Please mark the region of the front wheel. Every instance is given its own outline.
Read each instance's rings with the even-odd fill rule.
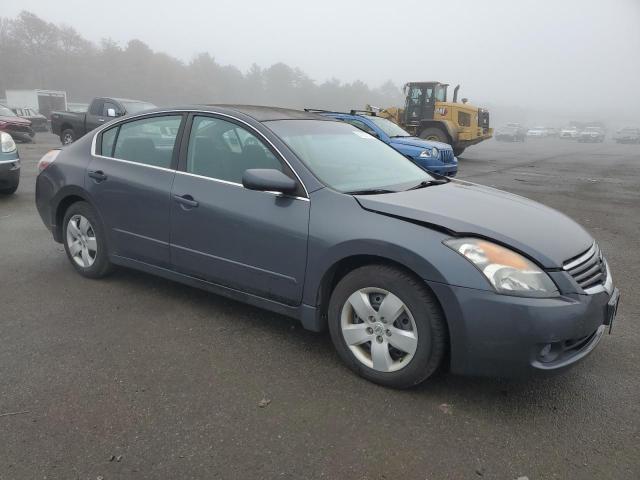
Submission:
[[[432,127],[430,128],[426,128],[420,132],[420,138],[427,140],[440,142],[449,144],[450,142],[447,135],[439,128]]]
[[[70,206],[64,216],[64,244],[67,255],[72,265],[79,274],[90,278],[100,278],[106,276],[112,269],[112,265],[109,261],[104,231],[94,210],[87,202],[77,202]]]
[[[329,327],[333,343],[339,355],[349,368],[370,381],[392,388],[407,388],[421,383],[437,370],[445,354],[447,342],[447,331],[442,313],[434,296],[421,282],[408,273],[396,268],[382,265],[371,265],[356,269],[348,274],[338,283],[331,297],[328,313]]]

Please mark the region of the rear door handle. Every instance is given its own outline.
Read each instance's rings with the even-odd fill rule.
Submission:
[[[194,200],[194,198],[190,195],[186,194],[184,195],[180,195],[174,194],[174,200],[183,205],[186,206],[193,208],[198,207],[199,203],[198,201]]]
[[[100,118],[99,117],[98,122],[103,122],[106,120],[104,118]]]
[[[102,171],[100,170],[96,170],[98,171],[90,171],[88,172],[88,176],[95,180],[99,183],[100,182],[104,181],[107,179],[107,175]]]

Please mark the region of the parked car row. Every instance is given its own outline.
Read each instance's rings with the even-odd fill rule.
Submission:
[[[542,126],[536,126],[527,130],[523,126],[518,123],[509,123],[504,126],[496,130],[495,137],[497,141],[525,142],[525,138],[537,138],[556,137],[562,139],[567,139],[576,140],[579,142],[596,142],[600,143],[604,141],[606,137],[605,130],[600,126],[593,125],[585,127],[582,130],[575,126],[565,127],[558,132],[558,129]],[[632,127],[626,127],[617,131],[612,138],[618,143],[640,143],[640,128]]]
[[[526,138],[527,134],[526,130],[518,123],[509,123],[501,128],[497,129],[495,135],[495,139],[499,141],[524,142]]]
[[[614,136],[614,140],[618,143],[640,143],[640,128],[630,127],[626,127],[617,131]]]
[[[81,275],[95,279],[107,275],[115,265],[142,270],[299,319],[304,327],[318,332],[327,328],[340,358],[357,374],[382,385],[403,388],[421,383],[441,367],[460,374],[501,376],[561,371],[581,360],[596,348],[615,318],[619,299],[606,259],[592,237],[581,226],[555,210],[510,193],[430,173],[416,164],[416,152],[445,147],[419,143],[371,116],[330,112],[315,113],[277,108],[229,105],[155,109],[115,120],[80,138],[73,146],[47,152],[38,165],[36,203],[39,214],[56,242],[62,243],[71,266]]]

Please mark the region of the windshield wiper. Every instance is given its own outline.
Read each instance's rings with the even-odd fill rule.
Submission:
[[[364,190],[359,190],[346,192],[344,193],[351,195],[364,195],[381,194],[392,193],[396,193],[398,192],[394,190],[382,189],[362,189]]]
[[[394,135],[390,136],[390,138],[404,138],[411,137],[411,135]]]
[[[433,179],[435,180],[423,181],[416,185],[407,189],[407,191],[410,190],[414,190],[434,185],[439,185],[444,184],[449,182],[448,180],[442,179]]]

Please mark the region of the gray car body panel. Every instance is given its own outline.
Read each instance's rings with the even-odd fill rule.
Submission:
[[[577,294],[575,283],[561,268],[563,262],[587,250],[594,240],[580,226],[555,210],[511,194],[461,181],[398,193],[355,197],[326,188],[269,128],[269,121],[279,118],[276,108],[265,118],[250,115],[231,106],[176,108],[171,111],[229,116],[258,133],[275,147],[303,183],[306,197],[293,198],[244,189],[240,184],[230,184],[167,169],[159,169],[91,155],[91,149],[100,130],[64,148],[56,161],[37,177],[36,202],[42,219],[58,241],[62,241],[59,210],[68,198],[81,198],[95,205],[107,233],[111,261],[191,285],[302,320],[304,328],[319,331],[327,327],[323,309],[329,297],[325,289],[340,264],[356,259],[398,264],[412,271],[429,286],[438,299],[449,327],[452,369],[458,373],[489,374],[510,369],[495,370],[515,355],[514,369],[529,369],[532,346],[566,336],[577,337],[602,323],[607,293],[591,296]],[[545,299],[498,295],[483,275],[469,262],[442,242],[460,234],[485,237],[523,253],[548,271],[561,291],[560,297]],[[194,212],[183,208],[171,198],[189,193],[201,203]],[[86,174],[99,168],[109,179],[97,185]],[[297,111],[299,116],[325,121],[333,120]],[[154,114],[148,111],[133,118]],[[284,119],[289,111],[281,110]]]

